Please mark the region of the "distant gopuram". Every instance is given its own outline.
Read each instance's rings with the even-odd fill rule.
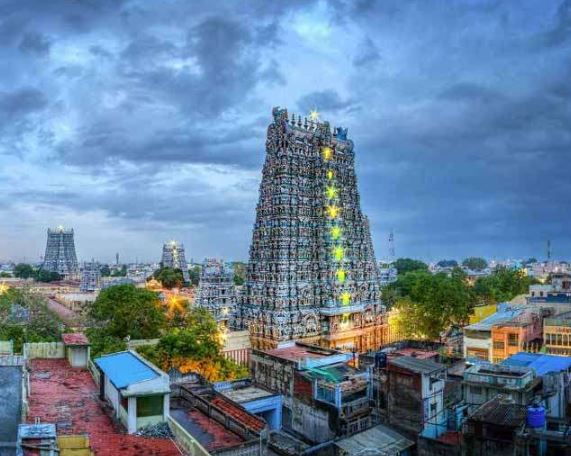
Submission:
[[[190,279],[187,265],[185,257],[185,251],[183,243],[178,243],[174,240],[172,240],[163,245],[162,257],[161,262],[162,266],[174,269],[181,269],[183,276],[185,282],[190,282]]]
[[[74,229],[67,230],[60,226],[54,229],[48,228],[47,233],[47,241],[44,259],[42,269],[48,271],[58,273],[66,279],[73,279],[78,278],[79,272],[79,268],[75,250],[74,237]]]
[[[208,310],[218,322],[228,327],[232,327],[234,323],[232,322],[236,309],[236,292],[234,284],[234,271],[232,265],[221,260],[209,258],[204,260],[201,271],[199,284],[194,306]]]
[[[347,138],[347,129],[335,128],[332,133],[329,123],[289,116],[286,109],[273,108],[273,122],[268,126],[265,159],[244,291],[241,297],[237,317],[241,326],[250,329],[253,348],[272,349],[287,341],[300,339],[323,346],[360,352],[377,348],[387,340],[386,316],[381,300],[379,272],[372,245],[368,219],[361,211],[354,164],[353,142]]]

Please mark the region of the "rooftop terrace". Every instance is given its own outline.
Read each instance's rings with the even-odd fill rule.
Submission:
[[[174,456],[182,454],[171,440],[148,438],[125,434],[122,428],[113,422],[109,415],[111,412],[107,405],[99,400],[97,387],[90,374],[87,370],[71,368],[65,359],[36,359],[31,361],[31,391],[29,402],[28,422],[33,423],[36,418],[40,418],[41,422],[56,424],[58,434],[89,434],[91,445],[97,456]]]

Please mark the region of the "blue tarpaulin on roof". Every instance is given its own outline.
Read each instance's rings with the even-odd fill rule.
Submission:
[[[153,379],[159,377],[158,373],[143,362],[130,352],[122,352],[104,356],[96,359],[95,363],[105,374],[117,389],[121,389],[133,384]]]
[[[502,362],[503,365],[525,367],[529,367],[534,369],[538,375],[543,375],[552,372],[558,372],[571,369],[571,357],[541,354],[520,352],[508,358]]]

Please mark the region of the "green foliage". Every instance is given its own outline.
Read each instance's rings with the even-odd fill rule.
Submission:
[[[14,276],[18,278],[26,279],[31,278],[35,276],[35,272],[34,268],[30,265],[28,264],[20,263],[15,266],[14,271]]]
[[[154,272],[153,277],[159,281],[160,281],[163,286],[168,289],[177,288],[181,288],[184,284],[184,279],[182,271],[179,269],[174,269],[166,267],[163,267]]]
[[[94,358],[107,354],[126,350],[127,348],[126,340],[107,334],[105,328],[90,328],[86,330],[86,334],[91,344],[91,357]]]
[[[111,277],[126,277],[127,275],[127,269],[126,265],[122,265],[120,269],[115,270],[111,273]]]
[[[518,295],[527,293],[531,284],[537,283],[536,280],[527,276],[520,270],[516,270],[500,267],[495,270],[491,275],[478,278],[474,286],[474,292],[480,300],[489,303],[495,303],[509,301]]]
[[[194,286],[198,286],[198,285],[200,281],[200,266],[197,265],[192,267],[188,270],[191,284]]]
[[[36,276],[36,280],[40,282],[51,282],[58,281],[62,279],[61,275],[59,273],[40,269],[39,271],[38,269]]]
[[[463,260],[462,265],[463,266],[468,269],[475,271],[481,271],[487,268],[488,267],[488,263],[487,262],[484,258],[476,257],[470,257]]]
[[[11,278],[12,276],[11,274],[5,271],[1,271],[3,272],[0,272],[0,278]]]
[[[57,341],[60,339],[62,326],[57,316],[48,309],[44,297],[26,290],[10,288],[8,291],[0,295],[0,340],[14,340],[14,348],[16,352],[21,352],[23,344],[27,342],[46,342]],[[11,320],[11,311],[12,305],[17,305],[28,310],[29,316],[29,320],[24,324]]]
[[[110,267],[106,264],[100,267],[100,273],[102,277],[107,277],[111,276],[111,272]]]
[[[240,262],[233,262],[234,276],[233,281],[236,286],[240,286],[244,284],[246,275],[246,263]]]
[[[399,275],[414,271],[428,271],[428,265],[421,261],[408,258],[399,258],[392,264],[397,270]]]
[[[225,358],[219,353],[223,345],[216,321],[209,312],[204,309],[190,309],[187,315],[185,325],[180,328],[171,328],[161,337],[158,344],[139,347],[138,352],[158,366],[167,371],[174,367],[184,372],[196,372],[211,380],[221,380],[246,376],[248,371]]]
[[[438,262],[437,265],[438,266],[442,268],[456,267],[458,266],[458,262],[455,260],[442,260]]]
[[[166,321],[157,293],[143,288],[138,288],[130,284],[109,287],[101,291],[91,308],[89,314],[96,321],[96,326],[105,328],[105,334],[117,338],[122,339],[129,336],[133,339],[145,339],[158,337]]]
[[[466,321],[474,302],[474,295],[464,281],[464,275],[458,271],[454,271],[449,278],[446,274],[431,274],[426,271],[417,270],[400,276],[395,283],[388,287],[392,302],[392,307],[397,310],[396,314],[399,318],[391,323],[397,325],[401,333],[406,337],[428,339],[437,339],[440,333],[452,324],[460,324]]]

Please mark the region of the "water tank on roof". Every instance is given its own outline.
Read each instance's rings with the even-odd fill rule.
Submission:
[[[546,415],[545,408],[540,405],[532,405],[527,408],[527,418],[526,422],[528,427],[536,429],[545,427],[546,419]]]

